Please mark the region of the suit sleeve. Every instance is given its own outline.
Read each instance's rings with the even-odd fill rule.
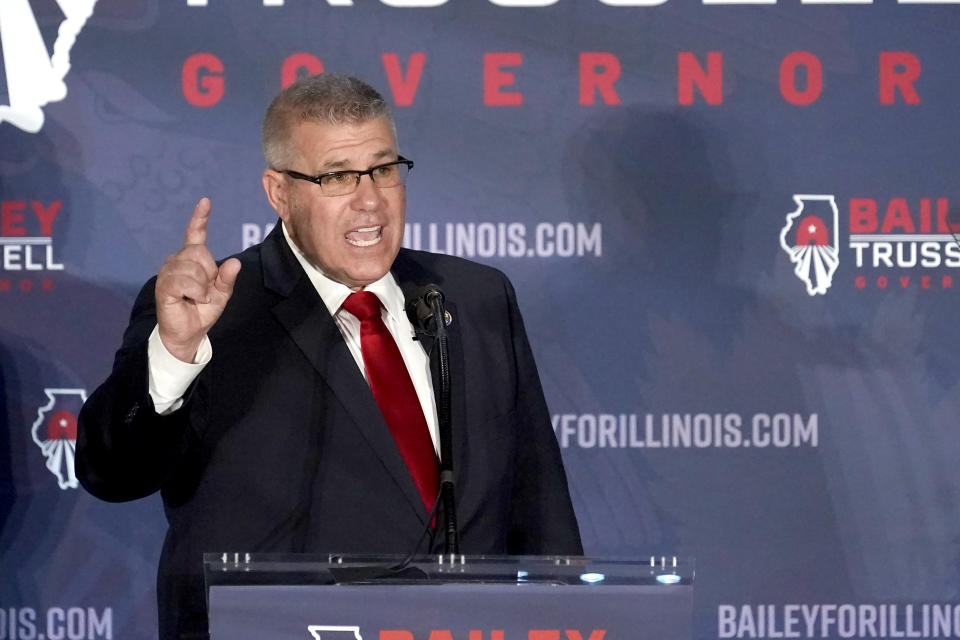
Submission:
[[[512,285],[504,278],[514,353],[517,370],[518,426],[521,430],[515,463],[518,473],[518,485],[511,507],[511,523],[508,535],[508,549],[510,554],[539,555],[582,555],[583,551],[578,527],[570,496],[559,447],[554,433],[539,377]]]
[[[76,472],[81,484],[93,495],[108,501],[125,501],[144,497],[158,491],[177,465],[190,440],[188,416],[189,409],[185,407],[165,416],[157,414],[149,393],[147,347],[148,337],[156,323],[153,279],[144,286],[137,298],[110,376],[91,395],[79,413],[76,459]]]

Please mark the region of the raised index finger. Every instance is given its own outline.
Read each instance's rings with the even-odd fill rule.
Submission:
[[[207,237],[207,225],[209,216],[211,209],[211,201],[207,198],[203,196],[197,204],[194,209],[190,220],[186,229],[185,236],[184,247],[191,245],[205,245]]]

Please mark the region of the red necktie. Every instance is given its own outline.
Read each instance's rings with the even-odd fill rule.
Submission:
[[[438,466],[427,424],[417,395],[408,371],[397,346],[382,319],[380,300],[373,292],[361,291],[349,295],[343,304],[344,309],[361,321],[361,352],[370,388],[419,491],[427,511],[432,508],[439,488]]]

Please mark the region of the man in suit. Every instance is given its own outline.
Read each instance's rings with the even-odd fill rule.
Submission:
[[[263,242],[217,265],[205,244],[210,201],[200,200],[188,225],[183,248],[168,259],[137,299],[110,377],[86,402],[79,419],[77,473],[86,489],[107,501],[132,500],[160,491],[169,523],[158,573],[160,638],[203,638],[207,631],[202,565],[204,551],[407,553],[418,546],[436,490],[437,418],[431,347],[418,339],[406,309],[428,283],[439,285],[446,297],[452,380],[452,452],[462,553],[472,554],[581,554],[582,548],[557,445],[511,284],[499,271],[457,258],[400,249],[405,213],[405,173],[413,163],[399,156],[392,116],[379,93],[348,75],[323,74],[298,81],[275,98],[264,120],[264,189],[281,222]],[[399,370],[384,374],[369,348],[388,333],[386,349],[403,360]],[[366,319],[354,302],[372,299],[376,312]]]

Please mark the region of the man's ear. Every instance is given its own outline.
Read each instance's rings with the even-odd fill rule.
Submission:
[[[287,191],[288,183],[283,174],[271,169],[265,169],[262,175],[262,183],[268,202],[282,220],[287,221],[288,203],[288,195]]]

